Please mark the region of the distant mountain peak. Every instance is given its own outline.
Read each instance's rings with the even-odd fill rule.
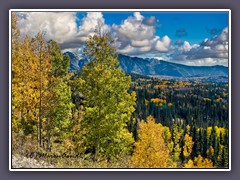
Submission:
[[[219,65],[213,66],[189,66],[175,63],[161,60],[158,60],[153,58],[149,58],[131,57],[126,55],[120,54],[118,55],[119,65],[122,69],[124,71],[128,73],[133,73],[142,75],[153,76],[165,76],[180,77],[184,77],[217,76],[228,76],[228,67],[223,66]],[[83,66],[87,64],[90,61],[81,55],[74,55],[76,54],[69,52],[63,53],[70,56],[71,61],[70,66],[71,70],[81,70]]]
[[[82,54],[78,54],[73,52],[68,51],[62,54],[67,55],[75,57],[75,58],[80,60],[81,58],[82,60],[83,56]]]

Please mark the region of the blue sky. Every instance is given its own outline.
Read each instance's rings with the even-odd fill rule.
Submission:
[[[155,16],[157,20],[156,34],[161,37],[167,35],[174,41],[180,39],[188,41],[192,44],[197,43],[201,43],[202,40],[206,38],[212,38],[216,34],[220,34],[221,30],[228,26],[228,13],[224,12],[213,12],[215,13],[207,12],[200,12],[196,13],[188,12],[150,12],[152,13],[146,12],[140,12],[145,17]],[[126,13],[121,13],[117,12],[113,13],[109,12],[107,13],[103,13],[103,16],[105,19],[106,24],[111,25],[114,23],[116,24],[120,24],[122,20],[126,19],[127,17],[132,16],[133,13],[128,12]],[[176,36],[176,31],[183,29],[187,32],[187,35],[182,37]],[[219,31],[214,31],[211,33],[211,30],[217,30]],[[215,34],[213,32],[217,33]]]
[[[81,54],[84,43],[87,39],[88,35],[93,35],[97,25],[100,23],[104,32],[110,31],[116,42],[115,45],[119,53],[131,56],[136,56],[146,58],[151,58],[189,65],[221,65],[228,66],[228,12],[197,12],[192,12],[57,12],[37,12],[33,13],[27,12],[18,13],[20,28],[23,34],[29,33],[33,35],[39,31],[46,31],[46,38],[56,40],[61,46],[64,51],[70,51]]]
[[[201,43],[203,39],[207,38],[211,38],[215,35],[220,34],[221,30],[228,26],[228,12],[140,12],[144,17],[148,17],[155,16],[157,20],[156,33],[158,35],[161,37],[167,34],[173,41],[177,41],[178,39],[185,40],[193,44],[197,43]],[[110,26],[113,24],[121,24],[122,21],[133,15],[133,12],[102,12],[106,24]],[[184,29],[188,34],[185,36],[176,36],[176,31]],[[77,15],[78,18],[81,19],[86,16],[87,12],[78,12]],[[82,23],[78,20],[75,22],[79,25]]]

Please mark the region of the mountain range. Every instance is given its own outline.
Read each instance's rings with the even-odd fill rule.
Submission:
[[[152,58],[145,58],[147,59],[136,57],[132,57],[120,54],[119,53],[118,58],[120,64],[119,65],[122,69],[124,71],[127,73],[131,73],[150,76],[160,76],[183,77],[212,77],[221,76],[228,77],[228,67],[218,65],[214,66],[190,66],[174,63],[169,62]],[[64,55],[68,55],[70,58],[70,69],[73,70],[81,70],[85,64],[86,65],[89,61],[89,60],[79,55],[76,55],[70,52],[65,52]]]

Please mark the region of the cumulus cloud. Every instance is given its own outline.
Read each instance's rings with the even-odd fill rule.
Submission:
[[[194,66],[211,66],[220,65],[227,66],[228,64],[228,60],[226,59],[210,58],[203,58],[201,59],[197,59],[194,61],[192,61],[188,60],[184,62],[185,65]]]
[[[228,27],[225,27],[220,34],[216,36],[211,39],[206,39],[201,42],[203,43],[198,44],[190,45],[190,43],[186,41],[171,55],[173,61],[183,62],[186,64],[193,65],[214,65],[218,64],[227,66],[228,64]]]
[[[82,24],[79,28],[79,32],[78,36],[82,38],[84,43],[87,39],[85,38],[90,35],[94,35],[96,32],[96,30],[100,30],[102,32],[98,32],[102,34],[110,31],[110,27],[105,24],[105,19],[103,18],[103,14],[100,12],[88,12],[86,18],[85,16],[82,20]]]
[[[205,39],[199,44],[195,44],[191,45],[188,41],[183,41],[182,37],[187,35],[186,29],[182,28],[176,30],[176,35],[179,39],[174,42],[175,47],[173,47],[171,39],[167,36],[159,37],[156,33],[157,21],[154,16],[146,17],[139,12],[134,12],[133,15],[125,19],[119,24],[113,24],[111,27],[105,24],[105,20],[101,12],[88,12],[83,18],[79,19],[76,12],[18,12],[17,14],[19,18],[19,26],[22,36],[29,34],[34,37],[39,32],[46,32],[45,37],[48,40],[52,39],[59,43],[63,51],[63,52],[70,51],[76,54],[81,54],[82,52],[83,45],[90,35],[95,35],[97,27],[101,27],[100,32],[102,33],[111,31],[113,36],[118,53],[137,56],[153,57],[164,60],[190,65],[214,65],[218,64],[228,66],[228,26],[221,31],[215,28],[209,30],[210,35],[211,34],[215,36],[209,39]]]
[[[76,12],[18,12],[19,22],[19,27],[21,31],[22,35],[30,34],[32,36],[36,35],[39,32],[46,32],[45,39],[52,39],[59,43],[62,49],[74,48],[78,48],[87,40],[89,35],[92,35],[96,33],[95,29],[99,26],[97,25],[101,26],[101,31],[107,32],[111,29],[105,23],[105,21],[101,12],[88,12],[84,18],[80,20],[80,25],[78,28],[76,21],[78,21],[76,14]]]
[[[220,34],[211,39],[206,39],[201,43],[199,47],[192,49],[189,53],[185,54],[188,55],[189,59],[209,58],[220,58],[227,59],[228,57],[228,27],[225,27]]]
[[[189,42],[185,41],[184,41],[182,45],[182,47],[181,45],[178,49],[179,52],[184,52],[182,53],[186,52],[189,52],[192,48],[192,47]]]
[[[131,55],[139,55],[144,53],[159,52],[168,52],[170,49],[171,40],[168,36],[164,36],[162,39],[158,36],[155,35],[155,30],[156,20],[154,16],[147,18],[143,16],[139,12],[135,12],[134,14],[126,19],[119,25],[113,24],[112,27],[114,31],[114,34],[118,51],[120,53]]]
[[[159,52],[168,52],[170,50],[170,46],[171,40],[168,36],[164,36],[161,41],[160,37],[156,36],[157,37],[153,39],[156,41],[155,49]]]
[[[33,36],[37,34],[39,32],[46,32],[46,38],[51,39],[53,39],[60,43],[61,43],[75,35],[77,31],[77,27],[75,22],[76,14],[75,12],[63,12],[59,13],[55,12],[20,12],[22,13],[18,13],[19,19],[19,25],[22,35],[29,34]]]
[[[20,20],[19,22],[19,26],[23,36],[29,34],[32,36],[36,35],[39,32],[46,32],[45,38],[48,40],[52,39],[59,43],[64,52],[67,48],[67,50],[78,51],[77,49],[83,45],[90,35],[95,35],[97,27],[101,27],[101,33],[106,32],[113,31],[113,35],[116,41],[115,45],[116,45],[118,52],[129,55],[140,55],[144,53],[161,52],[168,52],[170,49],[171,40],[168,36],[160,37],[155,35],[156,21],[155,16],[145,17],[139,12],[134,12],[133,15],[122,21],[120,25],[113,24],[111,28],[105,24],[105,20],[101,12],[89,12],[82,19],[78,19],[76,12],[19,12],[18,16]],[[78,21],[80,23],[75,23]],[[79,26],[76,24],[80,24]]]

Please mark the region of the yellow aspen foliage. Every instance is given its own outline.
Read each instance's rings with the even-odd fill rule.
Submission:
[[[154,89],[164,89],[165,87],[165,85],[156,85],[155,84]]]
[[[149,101],[145,99],[145,105],[148,106],[149,102]]]
[[[186,134],[184,138],[184,141],[185,145],[183,147],[183,153],[184,157],[187,157],[185,158],[189,157],[192,151],[192,148],[194,143],[191,136],[187,134]]]
[[[214,155],[214,149],[211,145],[208,150],[207,148],[207,150],[206,153],[208,157],[213,157]]]
[[[207,139],[209,139],[212,132],[212,127],[210,126],[211,127],[207,127]]]
[[[186,131],[189,136],[190,133],[190,129],[191,129],[190,125],[187,125],[186,127]]]
[[[209,98],[203,98],[204,101],[208,102],[209,101],[210,103],[211,99]]]
[[[130,160],[130,167],[137,168],[162,168],[167,167],[167,163],[169,158],[169,150],[166,143],[164,141],[163,135],[164,131],[164,127],[160,125],[155,123],[155,119],[151,116],[147,117],[147,122],[140,122],[139,127],[140,125],[139,139],[135,144],[135,148],[132,156]]]
[[[147,88],[151,87],[151,84],[147,84],[146,86]]]
[[[163,85],[165,85],[169,82],[165,80],[161,83],[163,83]]]
[[[66,120],[70,118],[71,112],[71,95],[70,89],[63,79],[59,77],[57,78],[55,71],[57,72],[64,71],[66,76],[68,71],[67,67],[70,61],[64,63],[60,47],[57,44],[53,46],[53,41],[47,42],[41,33],[39,33],[33,37],[29,35],[23,36],[20,39],[20,31],[17,25],[18,21],[16,13],[12,13],[12,20],[12,65],[12,122],[13,132],[19,135],[22,131],[24,136],[31,136],[32,142],[37,140],[40,146],[50,150],[51,146],[51,140],[54,134],[59,133],[52,130],[60,128],[60,123],[66,130]],[[58,51],[52,47],[58,47]],[[56,61],[58,61],[59,66],[58,67]]]
[[[203,98],[204,101],[211,101],[211,99],[209,98]]]
[[[185,165],[184,163],[184,168],[194,168],[194,164],[193,160],[189,160]]]
[[[183,129],[179,128],[180,127],[176,124],[174,124],[173,127],[173,132],[172,134],[174,146],[173,149],[173,153],[171,159],[172,157],[173,161],[177,161],[179,160],[179,156],[180,156],[182,148],[181,148],[179,144],[180,140],[181,137],[183,133]]]
[[[183,84],[182,80],[181,82],[180,80],[178,83],[179,86],[182,86]]]
[[[151,102],[155,103],[159,103],[160,101],[160,99],[158,98],[153,98],[152,97]]]
[[[226,133],[227,129],[226,129],[222,127],[214,126],[214,129],[216,133],[216,137],[219,139],[220,139],[220,135],[221,133],[223,137],[223,139]]]
[[[219,97],[219,99],[218,97],[216,101],[218,102],[222,101],[222,98]]]
[[[151,101],[152,102],[156,104],[160,103],[161,104],[166,104],[166,100],[157,98],[152,98]]]
[[[171,132],[169,127],[163,126],[163,135],[164,141],[167,145],[170,153],[171,152],[173,151],[173,144]]]
[[[168,103],[168,107],[172,107],[174,105],[172,103]]]
[[[36,116],[37,112],[36,107],[37,109],[38,103],[37,105],[38,99],[37,92],[35,87],[37,86],[36,73],[37,75],[37,62],[36,64],[37,58],[36,53],[34,53],[34,44],[29,36],[21,41],[16,42],[17,47],[17,51],[12,51],[12,110],[13,108],[12,115],[13,131],[18,132],[22,128],[25,135],[32,134],[36,133],[35,129],[37,122]]]
[[[206,158],[205,159],[200,155],[198,155],[198,156],[194,158],[194,162],[193,160],[189,160],[185,165],[184,163],[184,168],[213,168],[213,164],[212,161]]]
[[[194,163],[197,167],[198,168],[213,168],[213,164],[211,160],[207,158],[204,159],[201,155],[197,155],[199,156],[194,158]]]
[[[223,97],[229,96],[228,95],[228,93],[223,92],[222,95],[223,93]]]
[[[220,144],[219,153],[218,152],[219,155],[217,157],[218,162],[221,162],[223,159],[222,155],[223,153],[224,146]]]

